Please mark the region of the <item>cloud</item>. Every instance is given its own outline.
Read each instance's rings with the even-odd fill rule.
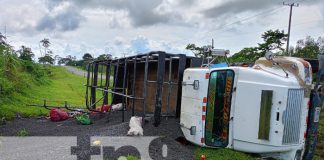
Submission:
[[[255,11],[262,10],[266,8],[269,8],[275,5],[279,5],[279,1],[261,0],[233,0],[231,1],[227,1],[225,2],[208,9],[203,11],[203,13],[206,17],[213,18],[217,18],[226,15],[238,14],[242,12],[251,11]]]
[[[48,13],[41,18],[38,23],[36,27],[37,30],[40,31],[51,31],[55,30],[64,31],[71,31],[77,29],[80,25],[81,21],[85,20],[85,18],[79,13],[75,7],[70,6],[56,14],[50,14],[53,12]]]
[[[124,45],[125,41],[122,37],[116,37],[114,41],[114,45],[119,46],[120,46]]]
[[[127,13],[127,16],[134,27],[148,26],[161,23],[167,23],[176,20],[181,20],[181,14],[174,12],[164,12],[158,9],[161,4],[162,4],[163,0],[140,0],[142,1],[134,0],[111,0],[107,1],[103,0],[92,1],[86,0],[76,0],[68,1],[61,0],[54,2],[48,2],[47,4],[49,11],[65,3],[70,3],[75,7],[73,11],[79,14],[83,10],[91,10],[93,9],[108,10],[116,12],[120,12],[123,11]],[[110,25],[113,27],[123,26],[118,23],[120,17],[116,17],[115,18],[113,14],[111,20],[112,21]],[[188,5],[192,4],[193,0],[186,2],[183,0],[178,4],[184,4]]]
[[[279,0],[231,0],[224,2],[207,9],[202,12],[204,16],[208,17],[209,18],[215,18],[224,17],[230,15],[234,15],[239,14],[245,12],[254,12],[262,10],[263,11],[272,7],[276,7],[279,8],[283,6],[283,1]],[[300,3],[300,5],[307,6],[317,4],[322,2],[324,1],[318,0],[302,0],[304,1],[296,0],[289,0],[284,2],[289,3]]]

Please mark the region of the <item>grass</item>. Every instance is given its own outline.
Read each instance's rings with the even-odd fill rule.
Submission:
[[[322,108],[320,119],[319,126],[319,132],[318,137],[317,146],[314,158],[316,160],[324,159],[324,109]]]
[[[21,130],[20,130],[17,135],[18,136],[23,137],[28,136],[28,132],[25,128]]]
[[[198,160],[200,159],[201,155],[205,155],[206,159],[209,160],[209,159],[216,160],[247,160],[256,159],[251,156],[247,154],[240,152],[228,149],[221,148],[217,149],[209,148],[196,147],[195,150],[194,155],[195,153],[195,159]]]
[[[47,99],[47,105],[64,105],[64,101],[66,101],[72,106],[85,106],[85,87],[86,79],[82,76],[72,74],[62,67],[55,66],[50,68],[52,73],[51,81],[44,85],[39,85],[31,84],[31,86],[22,93],[15,92],[10,98],[5,99],[4,98],[0,104],[0,117],[6,117],[7,119],[11,119],[15,117],[17,111],[24,117],[28,117],[42,115],[47,115],[48,110],[40,107],[36,107],[26,106],[29,104],[43,104],[43,100]]]
[[[139,160],[139,158],[131,155],[129,155],[125,158],[127,158],[127,160]]]

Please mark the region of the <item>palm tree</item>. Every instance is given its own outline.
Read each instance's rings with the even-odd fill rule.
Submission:
[[[47,54],[47,49],[50,45],[51,44],[48,38],[44,38],[44,39],[40,41],[40,42],[44,48],[45,52],[44,51],[44,55]],[[42,53],[41,54],[42,56]]]

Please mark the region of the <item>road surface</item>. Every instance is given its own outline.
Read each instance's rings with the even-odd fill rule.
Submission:
[[[63,67],[73,74],[75,74],[85,77],[87,77],[87,71],[83,70],[80,69],[75,67],[69,66],[63,66]],[[105,79],[105,74],[103,74],[102,79]],[[112,76],[110,78],[111,82],[112,81],[114,80]],[[100,74],[98,74],[98,79],[100,79]]]
[[[87,71],[82,70],[75,67],[69,66],[63,66],[63,67],[73,74],[75,74],[86,77],[87,75]]]

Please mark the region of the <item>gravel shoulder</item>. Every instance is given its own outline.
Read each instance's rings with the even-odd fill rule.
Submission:
[[[44,117],[40,118],[28,118],[18,119],[11,121],[7,122],[7,124],[0,126],[0,136],[17,136],[19,132],[24,129],[28,132],[28,136],[75,136],[79,137],[100,136],[126,136],[129,128],[128,126],[128,122],[131,116],[130,111],[125,111],[125,122],[121,123],[121,116],[122,112],[120,111],[118,112],[113,112],[108,115],[100,115],[92,116],[94,123],[91,125],[83,125],[77,124],[76,120],[72,118],[64,121],[58,122],[52,122]],[[144,128],[144,136],[156,136],[161,137],[153,142],[149,152],[153,159],[155,157],[159,157],[158,150],[165,143],[168,147],[168,156],[166,159],[194,159],[194,146],[191,144],[182,144],[175,140],[177,138],[183,136],[183,135],[179,126],[179,119],[173,118],[166,119],[162,119],[161,123],[158,127],[154,127],[150,121],[145,123]]]

